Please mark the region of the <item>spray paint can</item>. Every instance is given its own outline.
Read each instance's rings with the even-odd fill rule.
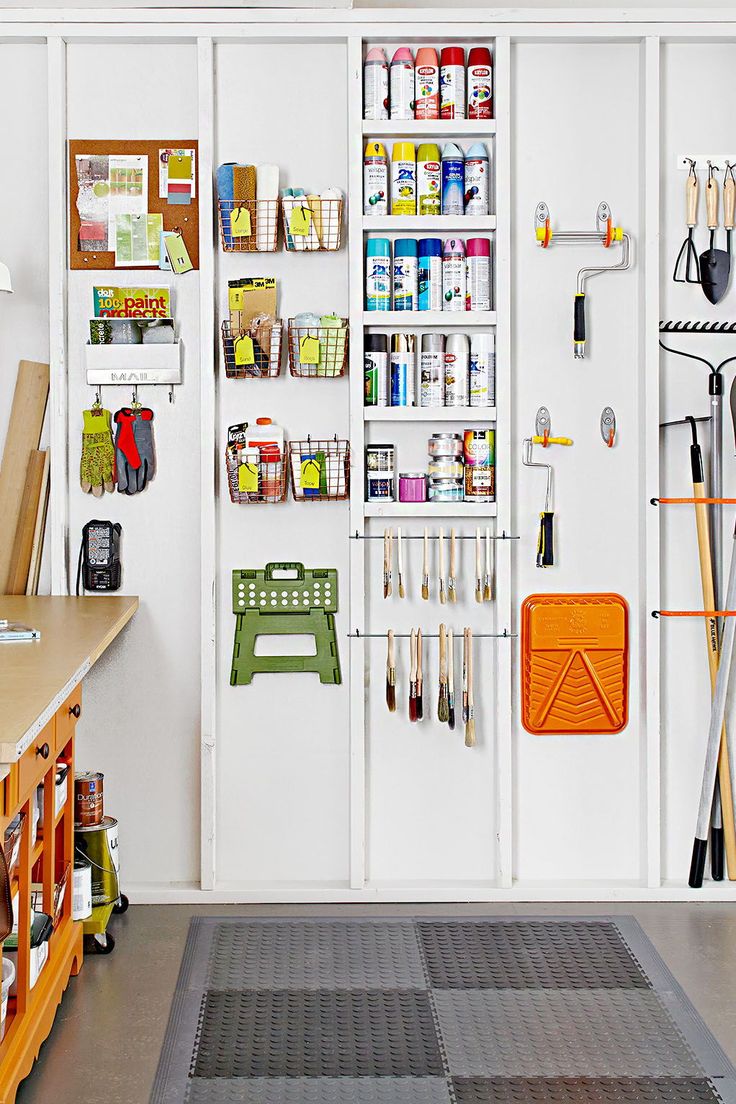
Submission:
[[[388,215],[388,206],[389,183],[388,176],[388,161],[385,149],[381,142],[369,142],[366,147],[364,157],[364,215]]]
[[[469,346],[467,334],[461,333],[452,333],[447,335],[445,347],[444,368],[445,396],[445,406],[452,407],[465,407],[469,405],[468,397],[469,389]]]
[[[368,238],[366,244],[366,310],[371,311],[389,310],[391,305],[391,251],[389,238]]]
[[[417,309],[418,299],[418,267],[417,244],[416,239],[397,239],[394,243],[393,284],[393,302],[395,311],[412,311]]]
[[[367,333],[365,337],[364,350],[364,406],[370,406],[387,407],[389,400],[388,343],[387,334],[377,334]]]
[[[464,153],[455,143],[448,143],[443,147],[441,165],[442,191],[442,215],[464,215]]]
[[[490,241],[486,238],[469,238],[466,242],[467,269],[466,290],[466,309],[472,311],[487,311],[491,310],[490,249]]]
[[[490,119],[492,115],[492,60],[490,50],[485,47],[474,47],[469,50],[467,74],[467,118],[472,119]]]
[[[387,58],[383,49],[373,47],[368,51],[364,65],[364,120],[387,120],[389,116],[389,70]]]
[[[410,406],[414,407],[416,398],[416,335],[407,333],[394,333],[391,339],[390,370],[390,403],[391,407]]]
[[[464,501],[495,501],[495,430],[465,430],[463,437],[464,479]]]
[[[439,147],[434,143],[421,143],[418,148],[416,162],[416,170],[418,205],[418,214],[423,215],[439,215],[441,211],[441,167]]]
[[[415,82],[413,57],[411,51],[408,47],[400,47],[395,52],[392,59],[390,69],[390,119],[396,120],[414,119],[414,86]]]
[[[439,62],[437,51],[432,47],[422,47],[417,51],[415,69],[415,119],[439,119]]]
[[[412,143],[403,141],[394,143],[392,152],[391,175],[391,215],[399,214],[412,215],[416,214],[416,206],[417,192],[415,147]]]
[[[462,240],[455,238],[445,240],[443,251],[442,275],[443,285],[443,309],[447,311],[464,311],[466,294],[466,264],[465,249]]]
[[[464,169],[464,192],[465,214],[474,215],[487,215],[489,211],[489,156],[486,146],[482,143],[475,143],[468,150],[465,158]]]
[[[440,407],[444,405],[444,374],[445,338],[443,334],[433,333],[422,334],[421,343],[420,368],[420,407]]]
[[[473,334],[471,341],[469,378],[470,382],[470,407],[491,407],[495,405],[495,334],[491,332]]]
[[[419,240],[418,247],[418,310],[423,311],[429,310],[438,311],[443,309],[442,254],[443,250],[441,238],[424,238]]]
[[[440,62],[440,118],[445,119],[465,119],[465,57],[463,48],[456,46],[442,48]]]

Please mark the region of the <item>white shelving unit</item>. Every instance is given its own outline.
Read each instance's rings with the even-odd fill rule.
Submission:
[[[479,232],[492,233],[496,228],[496,215],[479,216],[467,215],[368,215],[363,217],[363,230],[368,231],[389,231],[396,234],[415,233],[431,234],[436,232],[453,233],[463,236],[468,233]]]
[[[476,327],[495,328],[497,324],[497,314],[493,311],[488,312],[414,311],[363,311],[359,321],[369,329],[379,328],[388,326],[395,330],[398,326],[401,330],[432,327],[444,327],[450,330]]]
[[[431,523],[433,518],[455,518],[461,520],[465,518],[481,519],[486,518],[494,518],[498,515],[496,503],[470,503],[466,502],[450,503],[442,503],[426,502],[422,503],[400,502],[388,503],[364,503],[364,514],[365,518],[380,517],[420,517]]]
[[[464,120],[362,120],[362,133],[367,136],[388,137],[414,136],[419,137],[444,137],[450,135],[461,137],[474,137],[483,138],[496,133],[496,120]]]
[[[418,407],[365,407],[364,417],[366,421],[385,422],[453,422],[461,421],[471,423],[496,422],[496,407],[434,407],[430,408]]]

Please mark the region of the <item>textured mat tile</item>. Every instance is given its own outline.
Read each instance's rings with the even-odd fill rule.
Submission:
[[[663,1078],[659,1079],[637,1078],[597,1079],[583,1077],[573,1078],[455,1079],[453,1083],[456,1104],[719,1104],[720,1099],[709,1080],[690,1078]]]
[[[343,990],[293,991],[210,991],[204,996],[199,1037],[192,1070],[194,1077],[442,1077],[444,1070],[427,992],[399,989],[380,991]]]
[[[455,922],[418,922],[418,927],[430,982],[433,987],[453,989],[478,988],[649,988],[649,983],[623,942],[614,925],[607,921],[572,921],[568,922],[514,921],[490,923],[464,920]]]
[[[288,1079],[272,1078],[232,1080],[195,1078],[190,1083],[184,1104],[451,1104],[452,1098],[446,1080],[438,1078],[336,1078]]]
[[[508,1077],[618,1077],[699,1076],[704,1072],[655,994],[646,990],[434,990],[434,1000],[450,1072],[453,1076]]]
[[[212,989],[423,989],[427,987],[416,928],[412,921],[376,923],[358,921],[326,921],[240,922],[221,925],[215,932],[210,960],[207,988]]]

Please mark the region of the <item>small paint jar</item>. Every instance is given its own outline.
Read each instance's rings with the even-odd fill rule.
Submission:
[[[386,502],[395,500],[395,448],[393,444],[376,444],[366,446],[365,456],[366,460],[366,501],[371,502]]]
[[[429,490],[429,501],[440,502],[459,502],[463,500],[463,485],[452,478],[448,480],[434,480],[430,483]]]
[[[427,477],[424,472],[406,472],[399,474],[399,501],[404,502],[422,502],[426,501]]]
[[[461,435],[452,433],[435,433],[430,438],[428,442],[428,452],[430,459],[448,458],[461,460],[463,453],[463,439]]]

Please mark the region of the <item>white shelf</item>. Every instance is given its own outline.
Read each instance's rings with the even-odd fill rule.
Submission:
[[[399,233],[426,231],[465,233],[474,232],[493,232],[496,228],[496,215],[363,215],[363,228],[365,232],[378,231],[387,231]]]
[[[497,504],[493,502],[471,503],[466,502],[446,503],[426,502],[406,502],[364,503],[364,516],[368,518],[375,517],[400,517],[405,516],[414,517],[418,516],[427,517],[482,517],[489,518],[497,516]]]
[[[365,407],[364,416],[366,421],[385,422],[434,422],[438,421],[449,422],[461,421],[482,422],[496,422],[496,407]]]
[[[481,312],[461,311],[364,311],[363,324],[370,328],[399,326],[413,328],[421,328],[431,326],[442,326],[450,330],[468,327],[481,327],[490,328],[496,326],[496,311]]]
[[[486,137],[496,133],[496,120],[441,120],[362,120],[362,134],[375,137],[388,136],[467,136]]]

